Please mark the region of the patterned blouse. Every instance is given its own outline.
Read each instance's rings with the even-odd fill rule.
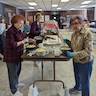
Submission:
[[[73,50],[73,51],[77,53],[75,57],[74,58],[74,62],[77,63],[84,63],[82,64],[89,62],[93,59],[93,55],[92,50],[93,52],[93,46],[92,33],[89,29],[85,28],[83,28],[79,31],[81,32],[75,32],[72,34],[71,41],[71,46]]]

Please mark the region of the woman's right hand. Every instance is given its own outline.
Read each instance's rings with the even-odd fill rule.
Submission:
[[[72,58],[78,54],[79,53],[75,52],[67,51],[66,54],[67,57],[71,59]]]
[[[26,40],[25,39],[20,42],[23,44],[25,44]]]
[[[17,46],[19,46],[23,44],[25,44],[25,40],[23,40],[18,42],[17,41]]]

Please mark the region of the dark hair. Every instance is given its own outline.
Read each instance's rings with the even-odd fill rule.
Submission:
[[[5,21],[5,18],[4,17],[0,17],[0,23],[2,23],[3,18]]]
[[[2,23],[2,18],[0,18],[0,23]]]
[[[70,20],[70,26],[71,26],[73,21],[78,20],[80,24],[81,24],[83,20],[82,19],[80,16],[74,16],[76,17],[72,17]]]
[[[87,23],[90,22],[86,19],[82,20]]]
[[[20,20],[25,20],[24,16],[20,15],[16,15],[12,17],[11,21],[12,25],[16,23]]]
[[[89,20],[85,19],[83,21],[87,22]]]

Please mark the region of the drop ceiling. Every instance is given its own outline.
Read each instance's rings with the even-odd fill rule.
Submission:
[[[92,7],[96,7],[96,0],[91,0],[92,2],[88,4],[87,7],[83,7],[84,8],[79,7],[82,5],[81,3],[86,0],[69,0],[69,2],[63,2],[62,4],[61,0],[0,0],[0,2],[4,3],[17,7],[17,8],[26,10],[37,11],[38,9],[42,9],[44,11],[57,11],[57,9],[55,6],[53,9],[52,4],[58,4],[58,7],[62,8],[59,10],[69,10],[73,9],[76,10],[74,9],[78,10],[81,9],[79,10],[84,9],[88,7]],[[37,4],[37,6],[32,6],[27,3],[29,2],[36,2]],[[29,9],[29,7],[34,7],[34,9]]]

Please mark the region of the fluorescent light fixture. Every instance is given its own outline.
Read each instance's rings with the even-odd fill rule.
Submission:
[[[84,5],[80,6],[80,8],[88,7],[86,6],[88,5]]]
[[[52,7],[58,7],[58,5],[56,4],[52,4]]]
[[[29,9],[34,9],[34,7],[29,7]]]
[[[68,2],[70,0],[61,0],[61,2]]]
[[[88,4],[92,2],[93,1],[85,1],[80,4]]]
[[[75,8],[71,8],[70,10],[77,10]]]
[[[38,11],[42,11],[42,9],[38,9]]]
[[[58,6],[57,10],[61,10],[60,6],[59,8]]]
[[[37,3],[33,2],[28,2],[29,5],[33,6],[37,6]]]

